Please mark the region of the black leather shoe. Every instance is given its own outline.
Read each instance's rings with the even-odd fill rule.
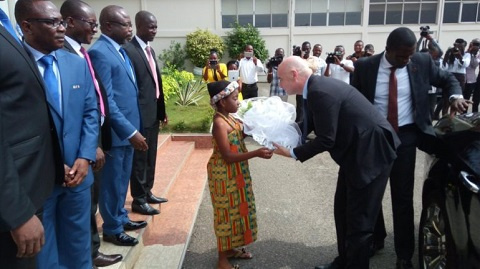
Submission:
[[[373,242],[370,249],[370,257],[373,257],[376,253],[377,252],[382,249],[384,249],[384,241],[381,241],[377,242]]]
[[[123,225],[124,230],[126,231],[130,231],[139,229],[143,228],[147,226],[147,222],[145,221],[136,221],[128,220],[130,221]]]
[[[315,269],[341,269],[345,267],[339,264],[341,263],[338,260],[338,256],[332,263],[316,266]]]
[[[413,269],[413,265],[411,261],[410,260],[406,260],[397,258],[396,265],[396,269]]]
[[[123,256],[119,254],[107,255],[100,252],[99,252],[97,256],[93,258],[93,262],[94,266],[99,267],[103,267],[111,265],[119,262],[122,260]]]
[[[168,202],[168,199],[159,197],[154,196],[156,195],[151,194],[149,195],[147,195],[147,201],[148,203],[157,204]]]
[[[103,235],[103,239],[104,241],[112,243],[119,246],[136,246],[134,245],[138,244],[138,240],[134,238],[123,232],[118,234],[112,235]]]
[[[145,215],[155,215],[160,213],[160,211],[152,207],[147,203],[146,203],[139,205],[135,203],[132,203],[132,212],[133,212]]]

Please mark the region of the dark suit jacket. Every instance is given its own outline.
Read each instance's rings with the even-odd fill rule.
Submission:
[[[452,74],[442,70],[437,67],[428,54],[424,53],[415,53],[407,65],[407,69],[409,76],[415,114],[415,122],[418,127],[424,134],[435,135],[431,122],[430,109],[428,92],[432,85],[447,91],[451,94],[461,94],[462,91],[458,82]],[[355,70],[352,83],[351,84],[356,88],[372,103],[374,102],[379,65],[384,53],[368,57],[360,58],[355,64]]]
[[[99,146],[104,150],[108,151],[111,147],[111,130],[108,101],[104,85],[103,84],[94,69],[95,74],[100,90],[104,104],[105,112],[105,116],[103,125],[101,127],[99,134]],[[67,40],[65,40],[63,48],[67,51],[76,55],[78,54]],[[98,93],[96,92],[98,100],[97,100],[99,111],[100,113],[100,106],[99,102]]]
[[[165,112],[165,106],[161,76],[157,63],[156,69],[159,85],[160,96],[157,101],[156,95],[156,91],[154,79],[152,72],[145,54],[135,36],[131,41],[124,46],[124,47],[134,67],[137,79],[137,83],[139,90],[138,98],[143,127],[151,127],[160,120],[164,120],[166,115]],[[152,55],[155,60],[156,58],[154,52],[152,48]]]
[[[389,167],[396,157],[395,150],[399,144],[399,140],[389,123],[379,113],[372,104],[353,87],[337,79],[312,75],[308,81],[307,107],[313,119],[316,138],[312,141],[294,149],[294,155],[302,162],[321,152],[328,151],[333,159],[345,170],[350,184],[358,189],[367,185]]]
[[[54,182],[63,182],[64,173],[62,160],[53,122],[49,113],[43,81],[35,64],[25,49],[0,25],[0,179],[0,232],[9,231],[24,223],[34,215],[37,210],[41,208],[53,189]]]

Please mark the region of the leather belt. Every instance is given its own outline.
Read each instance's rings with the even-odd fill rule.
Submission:
[[[255,87],[257,83],[249,84],[242,83],[243,85],[241,86],[249,88],[250,87]]]

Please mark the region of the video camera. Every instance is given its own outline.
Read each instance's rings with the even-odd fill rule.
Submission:
[[[334,52],[330,53],[327,53],[327,56],[325,60],[327,64],[333,64],[335,63],[335,59],[334,56],[338,56],[342,54],[341,52]]]
[[[278,66],[283,60],[283,56],[275,56],[271,58],[270,58],[267,64],[266,65],[267,68],[272,68],[276,69]]]
[[[428,35],[433,33],[434,32],[430,31],[430,27],[428,25],[426,26],[421,26],[420,29],[421,30],[420,35],[423,37],[429,36]]]
[[[293,45],[292,55],[295,56],[297,56],[302,57],[302,53],[301,48],[300,46]]]

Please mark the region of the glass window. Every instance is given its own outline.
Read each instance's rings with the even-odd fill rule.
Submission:
[[[385,4],[381,4],[379,5],[374,5],[370,6],[369,19],[369,25],[382,25],[384,24],[385,12]]]
[[[420,4],[406,4],[404,5],[403,20],[403,24],[417,24],[419,23],[420,11]]]
[[[444,23],[458,23],[459,19],[460,9],[460,3],[445,3],[443,22]]]
[[[326,26],[327,24],[327,14],[326,12],[324,13],[312,13],[312,15],[311,20],[312,18],[311,26]]]
[[[346,25],[361,25],[361,20],[363,4],[363,1],[353,0],[346,0],[345,26]]]
[[[234,22],[237,21],[241,25],[251,24],[257,27],[288,27],[288,10],[289,12],[288,0],[221,0],[222,28],[231,28]]]
[[[360,25],[361,23],[363,0],[295,0],[295,26],[311,26],[344,25]]]
[[[272,14],[272,27],[288,27],[288,14]]]
[[[295,16],[295,26],[310,26],[310,13],[296,13]]]
[[[401,24],[402,12],[402,4],[389,4],[391,5],[387,5],[386,20],[386,24]]]
[[[437,21],[437,3],[422,3],[421,8],[421,16],[420,23],[423,24],[432,23],[436,23]]]
[[[476,3],[464,3],[462,7],[461,22],[475,22],[477,17],[477,10],[478,4]]]

